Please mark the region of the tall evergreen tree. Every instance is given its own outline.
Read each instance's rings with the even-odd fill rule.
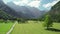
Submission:
[[[47,30],[50,26],[51,28],[53,23],[50,15],[46,15],[45,22],[44,21],[44,26],[47,27]]]

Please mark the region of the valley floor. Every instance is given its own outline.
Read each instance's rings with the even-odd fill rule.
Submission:
[[[53,24],[53,28],[49,30],[46,30],[43,26],[43,22],[39,22],[37,23],[35,22],[34,24],[34,21],[31,21],[28,23],[23,24],[25,23],[21,24],[19,24],[17,23],[14,28],[12,32],[10,33],[13,34],[60,34],[60,23],[55,23]]]
[[[6,34],[6,32],[8,32],[11,27],[12,27],[13,23],[0,23],[0,34]]]

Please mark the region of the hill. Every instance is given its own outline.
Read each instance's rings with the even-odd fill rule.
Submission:
[[[53,21],[58,21],[59,23],[60,19],[60,1],[52,7],[49,13],[50,14]]]

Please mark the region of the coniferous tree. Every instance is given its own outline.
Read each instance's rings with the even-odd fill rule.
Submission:
[[[45,22],[44,21],[44,26],[48,28],[47,29],[50,27],[52,27],[53,23],[50,15],[46,15]]]

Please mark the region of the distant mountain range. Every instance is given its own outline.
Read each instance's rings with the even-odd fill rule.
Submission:
[[[4,4],[2,0],[0,0],[0,9],[2,10],[9,15],[14,16],[12,17],[23,18],[36,18],[40,17],[46,13],[46,11],[41,11],[38,9],[34,7],[22,6],[15,5],[13,2],[10,2],[6,4]]]
[[[21,14],[22,18],[24,15],[24,17],[31,18],[36,18],[44,14],[46,12],[44,11],[40,11],[38,8],[26,6],[20,6],[16,5],[12,2],[7,3],[8,6],[12,8],[19,14]]]

